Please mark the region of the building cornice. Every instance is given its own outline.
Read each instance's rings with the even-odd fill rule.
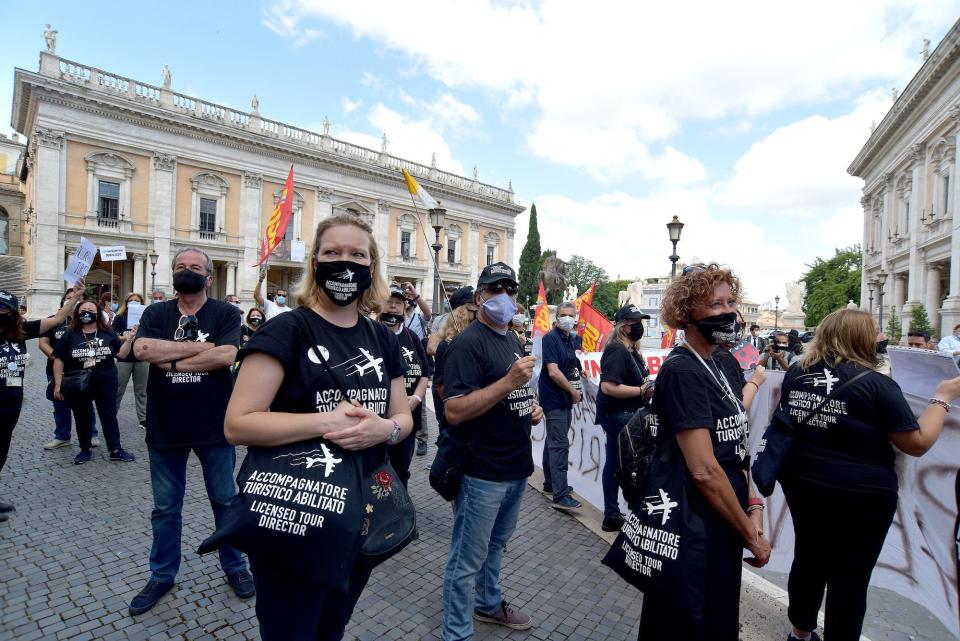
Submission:
[[[321,145],[300,143],[290,139],[259,134],[245,127],[223,124],[176,111],[108,91],[78,87],[76,83],[41,75],[18,68],[15,72],[14,102],[11,122],[16,130],[29,137],[33,134],[28,130],[36,116],[38,102],[45,102],[167,133],[184,136],[197,140],[288,162],[293,156],[298,163],[350,177],[355,177],[396,188],[402,184],[398,176],[400,168],[406,168],[437,198],[471,203],[515,216],[526,209],[512,202],[513,192],[430,168],[318,134],[310,134],[325,142]],[[471,189],[444,184],[434,178],[462,183]],[[489,196],[484,192],[500,194],[504,197]],[[375,155],[380,162],[370,162]]]
[[[917,112],[936,86],[951,69],[960,57],[960,20],[958,20],[914,76],[868,139],[847,170],[850,175],[863,178],[868,166],[891,141],[900,139],[897,135],[907,120]]]

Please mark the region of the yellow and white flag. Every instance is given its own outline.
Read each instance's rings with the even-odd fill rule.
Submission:
[[[419,199],[420,203],[428,210],[438,208],[439,204],[433,198],[423,187],[419,185],[413,177],[404,169],[402,173],[409,192],[415,197]]]

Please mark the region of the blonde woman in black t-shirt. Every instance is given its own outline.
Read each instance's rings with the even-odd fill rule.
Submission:
[[[791,368],[785,376],[778,408],[795,427],[794,442],[779,478],[793,521],[795,533],[794,557],[788,585],[789,599],[788,616],[793,627],[790,639],[819,639],[816,630],[818,613],[826,588],[825,629],[829,641],[858,641],[866,607],[867,587],[898,505],[898,483],[893,446],[910,456],[922,456],[938,439],[952,401],[960,396],[960,377],[940,382],[925,411],[916,419],[896,382],[875,370],[877,362],[875,320],[865,311],[842,309],[823,318],[798,367]],[[840,391],[813,417],[805,418],[836,387],[865,371],[869,372]],[[847,544],[838,544],[838,532]]]
[[[358,452],[365,475],[384,460],[384,446],[397,444],[412,432],[412,419],[404,382],[404,368],[398,340],[385,326],[368,318],[389,295],[381,271],[381,255],[369,226],[352,216],[334,216],[319,222],[297,297],[304,309],[276,316],[254,334],[241,353],[242,363],[225,418],[225,433],[230,443],[257,446],[278,446],[321,437],[345,450]],[[356,556],[360,540],[336,540],[336,546],[354,557],[348,576],[298,577],[275,571],[269,558],[249,554],[257,595],[256,611],[263,641],[339,641],[373,569]],[[297,325],[301,313],[319,344],[316,348],[339,379],[333,382]],[[341,388],[363,403],[342,398]]]

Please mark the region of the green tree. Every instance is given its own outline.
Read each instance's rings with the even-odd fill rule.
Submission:
[[[886,334],[891,344],[895,345],[900,342],[902,335],[902,325],[897,315],[895,307],[891,306],[890,314],[886,330]]]
[[[592,305],[599,311],[611,321],[619,307],[618,302],[618,296],[620,291],[625,291],[633,280],[627,279],[607,281],[598,283]]]
[[[527,238],[519,259],[519,271],[518,275],[519,285],[518,300],[525,302],[529,300],[531,304],[535,304],[539,285],[538,278],[542,263],[540,236],[538,228],[536,205],[531,205]]]
[[[566,281],[568,287],[572,285],[577,287],[578,295],[584,293],[595,280],[598,284],[607,281],[607,275],[604,269],[591,261],[591,260],[579,255],[574,255],[566,263]]]
[[[927,335],[933,336],[934,331],[925,309],[922,305],[917,305],[911,309],[911,319],[909,329],[912,332],[926,333]]]
[[[806,294],[802,308],[805,314],[805,326],[814,327],[828,314],[846,305],[849,300],[860,301],[861,259],[860,245],[835,250],[835,255],[827,260],[817,257],[801,280],[806,286]]]

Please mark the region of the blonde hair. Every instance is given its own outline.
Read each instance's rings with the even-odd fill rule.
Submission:
[[[732,295],[737,303],[741,301],[742,287],[740,279],[733,274],[731,270],[720,267],[716,262],[704,265],[697,266],[691,271],[676,278],[665,290],[660,307],[660,321],[670,327],[678,330],[691,322],[693,311],[697,308],[707,304],[712,300],[716,287],[725,284],[729,285]]]
[[[438,335],[441,341],[450,341],[465,329],[472,320],[468,316],[471,312],[468,310],[467,305],[462,305],[451,311],[443,321],[438,331]]]
[[[366,232],[369,242],[371,285],[357,300],[359,314],[366,315],[379,313],[382,303],[389,295],[386,281],[380,271],[381,253],[370,226],[357,218],[343,213],[324,219],[317,225],[306,268],[295,288],[295,293],[299,304],[309,308],[319,304],[321,291],[314,278],[317,265],[317,255],[323,234],[332,227],[347,226],[354,226]]]
[[[819,324],[814,338],[805,349],[800,361],[801,368],[807,370],[821,360],[834,367],[844,362],[850,362],[873,370],[877,365],[876,350],[875,346],[877,333],[870,313],[860,310],[840,309],[826,316]]]
[[[615,342],[620,344],[627,349],[628,352],[634,352],[642,357],[642,352],[640,346],[640,341],[635,341],[628,336],[629,328],[627,324],[627,320],[623,320],[616,323],[613,330],[612,335],[604,344],[602,352],[606,350],[608,346]]]

